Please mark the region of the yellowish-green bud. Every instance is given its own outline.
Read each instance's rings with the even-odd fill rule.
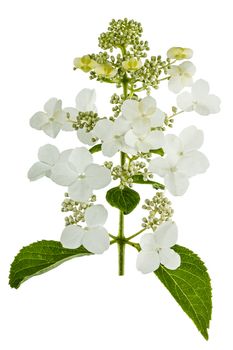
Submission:
[[[95,68],[95,66],[98,64],[93,60],[91,59],[89,55],[85,55],[82,57],[76,57],[73,62],[75,68],[78,68],[84,71],[84,72],[88,72]]]
[[[185,59],[189,59],[193,56],[193,52],[192,49],[188,48],[176,47],[171,47],[167,52],[167,57],[171,59],[181,60]]]
[[[122,62],[122,64],[123,68],[127,71],[135,71],[141,68],[142,67],[142,63],[140,59],[139,60],[136,58],[133,57],[127,60]]]
[[[110,78],[114,77],[117,73],[117,69],[116,69],[109,63],[106,63],[102,64],[97,64],[94,69],[95,69],[96,74],[102,76]]]

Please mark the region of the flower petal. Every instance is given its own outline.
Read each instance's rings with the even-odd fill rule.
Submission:
[[[69,166],[70,165],[65,162],[60,161],[53,166],[51,170],[51,177],[50,175],[51,180],[55,182],[57,184],[63,186],[68,186],[72,184],[77,178],[78,174],[69,167]]]
[[[48,123],[48,115],[43,112],[37,112],[31,117],[30,122],[30,126],[35,129],[40,130],[42,129],[44,125]]]
[[[181,157],[177,164],[177,168],[179,172],[181,172],[185,174],[189,177],[195,176],[195,175],[203,173],[207,170],[209,166],[209,162],[207,158],[202,152],[197,151],[188,152],[185,156]]]
[[[78,110],[78,111],[83,112],[96,111],[95,100],[96,102],[96,94],[94,89],[89,89],[85,88],[80,91],[76,98],[76,106]]]
[[[45,133],[46,134],[51,137],[54,138],[57,136],[60,131],[62,126],[61,124],[54,121],[53,122],[49,122],[42,127],[42,128]]]
[[[104,228],[100,226],[96,226],[98,227],[93,227],[89,228],[89,227],[85,230],[85,234],[82,242],[84,247],[89,251],[95,254],[101,254],[109,248],[110,244],[109,236],[108,233],[105,228]]]
[[[78,138],[81,142],[90,146],[93,146],[96,142],[97,141],[93,141],[94,136],[95,137],[92,131],[88,132],[87,133],[84,129],[81,129],[77,130],[77,136]]]
[[[138,140],[138,138],[135,134],[132,129],[130,130],[126,133],[124,137],[125,143],[129,146],[133,148],[135,148]]]
[[[144,97],[139,103],[139,108],[141,115],[146,116],[144,115],[149,116],[155,113],[157,104],[156,105],[156,101],[153,97],[149,96]]]
[[[159,252],[160,262],[167,268],[171,270],[174,270],[178,268],[181,264],[181,260],[180,255],[173,250],[168,248],[164,248]]]
[[[111,139],[112,136],[113,122],[107,119],[102,119],[97,122],[93,130],[93,134],[99,138],[100,139],[104,141]]]
[[[100,226],[104,225],[106,221],[108,216],[108,212],[107,211],[103,205],[94,205],[86,209],[85,214],[85,221],[87,225],[87,226],[91,227],[92,226]]]
[[[202,130],[197,129],[195,126],[190,126],[182,130],[179,136],[182,143],[184,152],[188,152],[190,151],[199,149],[202,145],[204,140],[204,135],[202,131]]]
[[[170,171],[170,166],[166,158],[159,158],[159,157],[150,161],[150,163],[148,169],[151,172],[157,174],[162,177],[163,177],[167,174],[166,173]]]
[[[44,176],[45,176],[50,172],[51,166],[44,163],[39,162],[35,162],[29,170],[27,175],[30,181],[34,181]]]
[[[141,245],[142,250],[147,251],[152,251],[156,250],[156,247],[154,235],[153,233],[148,233],[144,234],[141,238],[140,243],[140,247]]]
[[[53,116],[56,112],[61,111],[62,103],[62,101],[57,99],[58,98],[52,98],[50,99],[46,102],[44,106],[44,110],[48,113],[49,116]]]
[[[89,185],[86,180],[87,179],[77,179],[73,184],[69,186],[68,191],[70,198],[76,201],[84,203],[88,202],[93,192],[92,188]]]
[[[110,170],[102,166],[95,164],[91,164],[86,168],[85,173],[86,177],[85,178],[87,182],[92,189],[100,189],[106,187],[111,181],[111,174]]]
[[[165,117],[165,113],[158,108],[157,108],[155,113],[154,114],[151,118],[151,126],[154,127],[162,127],[164,123]]]
[[[149,146],[150,144],[150,150],[158,149],[163,147],[164,145],[164,135],[162,131],[150,131],[146,137],[145,136],[144,142],[146,142]]]
[[[153,235],[155,243],[156,248],[169,248],[175,245],[177,241],[178,235],[178,231],[177,226],[174,221],[169,220],[160,225]]]
[[[60,154],[58,148],[50,144],[48,144],[39,148],[38,155],[38,159],[42,162],[52,166],[58,161]]]
[[[194,64],[190,61],[186,61],[182,63],[179,66],[182,72],[189,73],[190,76],[191,74],[191,76],[195,74],[196,70],[196,68]]]
[[[181,77],[182,76],[173,76],[169,79],[168,84],[168,86],[169,90],[175,93],[179,93],[184,87]]]
[[[127,120],[132,121],[137,118],[140,117],[139,104],[139,102],[135,100],[128,99],[127,101],[126,99],[122,105],[122,109],[121,110],[123,115]]]
[[[93,159],[92,154],[84,147],[80,147],[76,148],[72,151],[68,160],[73,170],[80,174],[85,172],[85,169],[92,163]]]
[[[78,226],[74,225],[70,225],[66,227],[65,228],[62,233],[60,240],[64,248],[73,249],[80,247],[82,244],[82,240],[85,233],[84,229]]]
[[[120,148],[119,149],[119,145],[114,139],[112,140],[111,140],[103,142],[102,147],[102,151],[103,155],[108,157],[112,157],[118,152]]]
[[[193,110],[193,99],[192,94],[186,91],[185,91],[178,95],[177,98],[177,104],[180,109],[188,112]]]
[[[143,250],[139,252],[137,257],[136,266],[138,270],[145,274],[150,273],[158,269],[160,264],[160,261],[158,253],[155,251],[143,251]]]
[[[215,114],[219,112],[220,110],[220,105],[221,101],[218,96],[213,95],[209,95],[206,100],[206,105],[208,106],[209,112],[210,113]]]
[[[175,196],[180,196],[184,194],[187,190],[189,185],[189,181],[187,175],[183,174],[185,173],[177,172],[172,172],[165,175],[164,180],[165,185],[170,192],[171,193]]]
[[[180,138],[175,135],[171,134],[169,134],[165,136],[164,148],[163,146],[163,148],[169,159],[169,161],[173,164],[171,165],[175,165],[180,156],[182,155],[183,151],[183,146],[181,141]]]
[[[195,101],[196,100],[203,99],[205,96],[206,98],[209,92],[209,86],[208,82],[202,79],[200,79],[196,81],[192,87],[192,95]]]

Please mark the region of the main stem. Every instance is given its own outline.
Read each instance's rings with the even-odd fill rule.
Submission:
[[[124,225],[124,215],[123,211],[120,210],[119,215],[119,226],[117,239],[118,249],[118,266],[119,276],[123,276],[124,275],[125,257],[125,244]],[[123,89],[124,99],[127,99],[128,93],[128,83],[127,78],[125,75],[122,85],[123,83]],[[125,163],[126,159],[126,154],[122,152],[120,154],[120,163],[121,167],[123,167]]]

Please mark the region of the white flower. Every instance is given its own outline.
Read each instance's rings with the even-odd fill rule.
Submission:
[[[44,108],[44,112],[40,111],[36,113],[31,117],[30,122],[31,127],[36,129],[38,130],[42,130],[49,136],[53,138],[57,136],[59,132],[62,128],[66,118],[66,114],[62,109],[62,101],[57,99],[58,98],[51,98],[45,103]]]
[[[193,82],[192,76],[195,74],[196,69],[192,62],[188,61],[186,61],[178,65],[172,65],[170,69],[168,70],[168,74],[171,76],[168,82],[168,86],[169,90],[175,93],[179,93],[183,88],[188,86],[192,86]]]
[[[207,170],[209,163],[205,155],[198,150],[203,143],[203,133],[194,126],[190,126],[183,130],[178,137],[174,135],[165,135],[165,143],[163,148],[167,156],[163,158],[156,158],[151,161],[148,170],[164,178],[165,185],[172,194],[177,196],[182,195],[185,193],[189,185],[189,178],[198,174],[203,173]]]
[[[70,198],[77,201],[82,202],[87,202],[94,190],[100,189],[106,187],[110,183],[111,179],[111,172],[104,167],[97,164],[93,164],[93,158],[91,153],[84,147],[80,147],[72,150],[67,159],[66,159],[55,164],[51,170],[51,179],[56,183],[63,186],[68,186],[68,190]]]
[[[148,97],[143,98],[140,102],[135,100],[129,99],[125,101],[122,106],[122,112],[123,116],[130,124],[134,131],[138,134],[144,134],[152,128],[158,127],[162,127],[165,119],[165,115],[162,111],[157,108],[155,99],[150,96],[146,96]]]
[[[100,254],[109,248],[110,242],[108,233],[104,227],[102,227],[105,223],[107,219],[107,211],[103,205],[93,205],[86,210],[85,215],[85,220],[87,225],[86,229],[75,225],[70,225],[65,228],[62,233],[61,237],[61,241],[62,245],[66,248],[73,249],[80,247],[82,245],[90,252],[96,254]]]
[[[80,91],[76,97],[76,108],[70,107],[64,108],[64,111],[70,115],[70,119],[75,121],[77,117],[79,112],[91,112],[91,111],[95,112],[97,111],[95,103],[96,101],[96,94],[94,89],[89,89],[85,88]],[[94,136],[92,132],[86,132],[85,129],[79,129],[77,132],[78,139],[83,143],[91,146],[95,144],[92,140]],[[63,126],[63,130],[68,131],[73,131],[72,123],[71,122],[67,120],[65,124]]]
[[[39,148],[38,155],[39,162],[34,163],[28,172],[28,178],[32,181],[34,181],[44,176],[50,177],[52,167],[61,159],[62,153],[61,155],[59,151],[55,146],[48,144]]]
[[[136,265],[138,270],[145,274],[152,272],[158,269],[161,263],[167,268],[173,270],[177,269],[180,265],[181,261],[180,257],[171,247],[175,245],[177,241],[178,234],[177,227],[175,223],[171,221],[167,221],[159,226],[159,228],[154,232],[143,235],[140,242],[141,250],[138,255]]]
[[[150,150],[157,149],[163,147],[164,143],[164,136],[162,132],[160,131],[149,131],[143,134],[139,133],[139,134],[135,132],[131,129],[126,133],[125,137],[125,141],[127,145],[137,152],[141,152],[146,153],[150,151]]]
[[[177,105],[183,110],[189,112],[193,110],[201,115],[205,115],[218,113],[220,110],[220,105],[221,101],[218,97],[209,93],[209,84],[205,80],[199,79],[194,84],[192,87],[191,93],[186,91],[177,96]]]
[[[125,120],[121,117],[118,117],[115,122],[113,122],[107,119],[103,119],[97,122],[96,126],[93,130],[93,134],[103,141],[102,147],[102,151],[105,156],[111,157],[115,155],[119,150],[128,153],[134,152],[130,148],[130,147],[126,145],[124,137],[126,133],[130,128],[129,122]]]

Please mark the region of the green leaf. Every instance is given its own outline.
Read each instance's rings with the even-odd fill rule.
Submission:
[[[152,150],[150,150],[150,153],[159,154],[157,155],[164,156],[164,151],[161,147],[160,149]]]
[[[89,149],[89,152],[93,154],[93,153],[97,153],[97,152],[101,151],[102,147],[102,144],[98,144],[96,145],[95,145]]]
[[[131,178],[133,178],[133,182],[137,184],[142,184],[153,185],[154,188],[158,190],[159,189],[164,190],[165,188],[166,187],[162,184],[151,180],[146,180],[146,182],[143,178],[143,175],[135,175]]]
[[[175,270],[170,270],[161,265],[160,267],[155,273],[160,280],[162,282],[185,312],[192,320],[205,339],[208,340],[208,330],[212,312],[212,303],[211,282],[206,268],[204,264],[196,254],[184,247],[176,245],[174,249],[181,257],[181,266]]]
[[[62,263],[72,258],[87,255],[93,254],[89,252],[82,246],[76,249],[69,249],[63,248],[62,243],[55,241],[51,241],[43,240],[31,244],[21,249],[15,258],[11,266],[9,278],[9,283],[12,288],[17,288],[24,282],[28,279],[32,277],[46,272],[56,267]]]
[[[128,187],[123,188],[125,189],[121,189],[118,187],[116,187],[109,190],[106,195],[106,199],[111,206],[119,209],[126,215],[132,212],[136,207],[140,201],[140,197],[138,193]]]

